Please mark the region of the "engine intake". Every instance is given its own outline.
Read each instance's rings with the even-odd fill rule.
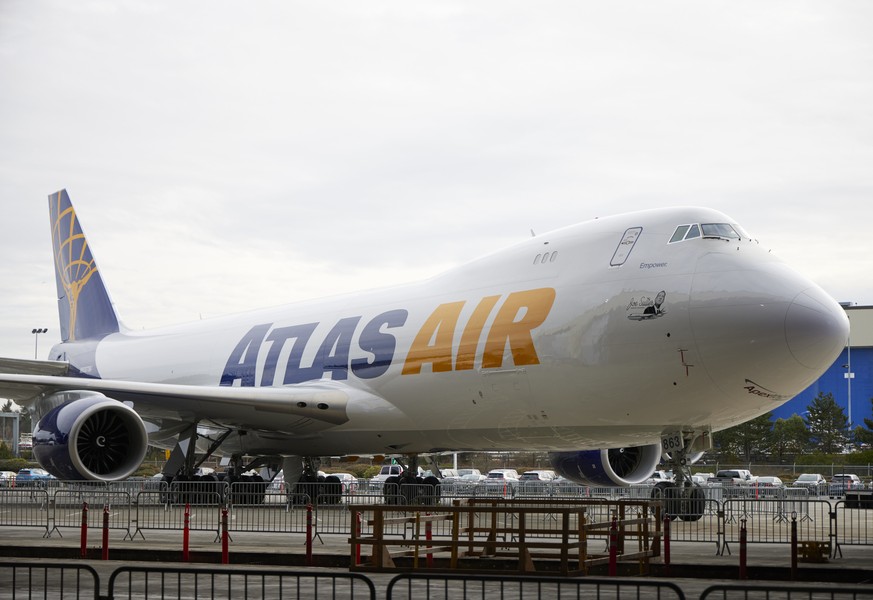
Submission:
[[[644,446],[564,452],[554,452],[549,455],[551,463],[556,472],[568,479],[581,484],[601,486],[628,486],[641,483],[650,477],[655,470],[661,458],[661,448],[658,443]]]
[[[94,394],[58,405],[41,418],[34,429],[33,438],[33,453],[38,462],[55,477],[66,480],[86,480],[113,481],[123,479],[131,475],[141,465],[147,450],[148,438],[144,423],[137,413],[127,405],[99,394]]]

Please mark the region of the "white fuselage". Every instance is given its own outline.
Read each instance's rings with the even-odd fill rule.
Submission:
[[[54,349],[86,373],[108,379],[203,386],[293,386],[321,378],[362,391],[346,405],[348,421],[328,427],[234,406],[203,407],[201,424],[240,427],[248,434],[229,439],[222,450],[301,455],[403,453],[473,449],[573,450],[658,443],[663,432],[681,428],[720,430],[767,412],[805,389],[829,366],[844,345],[847,327],[842,309],[818,287],[783,264],[752,239],[701,238],[668,244],[677,224],[730,222],[729,217],[703,208],[652,210],[591,221],[532,238],[421,283],[258,311],[148,332],[112,333],[98,344],[92,364],[78,364],[61,344]],[[178,431],[144,409],[154,443],[166,443]]]

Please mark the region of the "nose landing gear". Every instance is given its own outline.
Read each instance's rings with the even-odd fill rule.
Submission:
[[[696,521],[703,517],[705,510],[705,494],[698,484],[694,482],[691,474],[690,465],[697,461],[711,446],[711,430],[671,432],[662,437],[662,457],[665,463],[673,469],[674,482],[658,482],[652,492],[652,498],[663,500],[664,514],[675,520]]]

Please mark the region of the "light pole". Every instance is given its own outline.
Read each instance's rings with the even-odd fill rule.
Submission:
[[[38,358],[38,338],[39,334],[48,332],[48,328],[34,328],[31,333],[35,335],[35,344],[34,359],[37,360]]]
[[[847,370],[843,377],[847,380],[847,401],[848,421],[849,429],[851,432],[852,424],[852,412],[851,389],[851,381],[854,377],[854,374],[851,369],[851,352],[850,337],[847,341],[847,364],[841,365]]]

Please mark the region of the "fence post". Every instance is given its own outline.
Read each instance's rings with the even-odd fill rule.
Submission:
[[[739,544],[740,544],[739,555],[739,579],[743,580],[747,579],[746,565],[747,561],[747,540],[746,519],[741,519],[741,524]]]
[[[362,530],[362,516],[360,512],[355,512],[355,529],[356,535],[354,536],[358,539],[360,538]],[[361,563],[361,545],[359,542],[355,547],[355,566],[360,565]]]
[[[311,503],[307,505],[306,537],[306,566],[313,566],[313,550],[312,546],[313,538],[312,534],[313,524],[313,513],[312,515],[313,507]]]
[[[614,513],[611,523],[609,541],[609,553],[608,576],[617,576],[617,517]]]
[[[81,531],[80,536],[80,558],[87,558],[87,544],[88,522],[88,506],[87,502],[82,502],[82,509]]]
[[[670,562],[671,561],[670,550],[671,519],[669,515],[665,515],[663,524],[664,534],[664,555],[663,559],[664,569],[664,575],[668,577],[671,575]]]
[[[190,503],[186,503],[184,515],[183,534],[183,562],[190,562]]]
[[[433,556],[431,543],[432,541],[432,522],[428,519],[425,525],[425,538],[427,542],[427,546],[426,563],[428,568],[433,568]],[[430,517],[430,513],[426,513],[426,517]]]
[[[102,548],[102,560],[109,560],[109,521],[110,513],[108,505],[104,505],[103,510]]]
[[[798,553],[797,545],[798,541],[797,536],[797,513],[792,511],[791,532],[791,581],[797,581]]]
[[[222,540],[222,564],[229,564],[229,548],[228,550],[229,543],[228,520],[228,510],[225,505],[221,510]]]

